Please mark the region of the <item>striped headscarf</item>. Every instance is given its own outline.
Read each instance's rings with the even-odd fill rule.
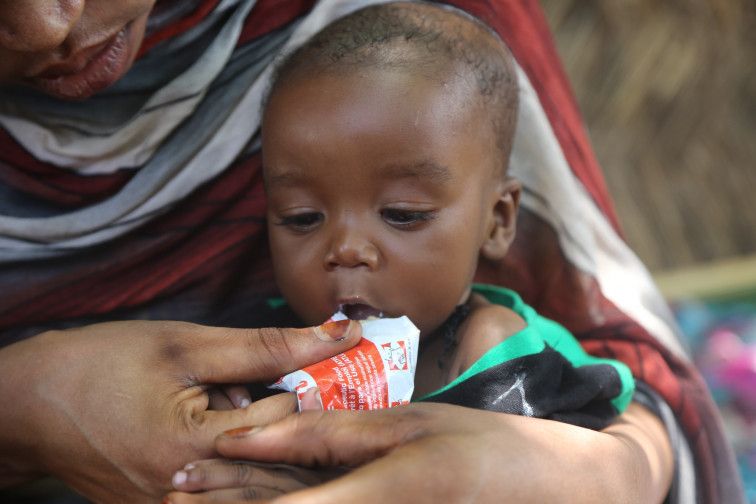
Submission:
[[[260,105],[275,59],[342,14],[379,0],[165,0],[156,4],[139,57],[128,74],[115,85],[86,100],[66,103],[23,88],[0,88],[0,344],[5,345],[52,328],[74,327],[104,319],[179,319],[208,325],[257,326],[262,302],[276,292],[268,253],[259,148]],[[572,331],[590,354],[623,360],[638,380],[636,399],[656,412],[667,427],[676,453],[676,475],[669,502],[730,504],[743,501],[741,483],[717,413],[705,385],[686,355],[672,317],[647,271],[623,241],[613,207],[537,0],[448,0],[492,26],[508,44],[518,64],[521,105],[510,170],[524,185],[517,239],[504,262],[480,268],[477,280],[516,289],[527,303]]]

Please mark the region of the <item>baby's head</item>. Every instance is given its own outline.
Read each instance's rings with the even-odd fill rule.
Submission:
[[[334,22],[289,57],[280,68],[265,106],[262,129],[264,174],[268,204],[269,233],[276,277],[282,295],[306,324],[317,325],[340,309],[352,318],[408,315],[425,336],[440,326],[455,308],[467,299],[479,259],[499,260],[513,241],[520,185],[506,174],[517,113],[517,87],[514,66],[506,47],[490,30],[466,15],[428,4],[395,3],[368,7]]]

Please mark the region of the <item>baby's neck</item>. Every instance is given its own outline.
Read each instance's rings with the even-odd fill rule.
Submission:
[[[418,359],[415,382],[415,390],[414,397],[420,397],[438,389],[442,385],[449,382],[450,368],[458,341],[458,329],[467,318],[470,312],[470,306],[469,301],[457,306],[442,325],[430,334],[422,335],[419,345]]]
[[[437,349],[438,344],[433,342],[440,340],[443,342],[443,349],[438,356],[438,364],[439,368],[443,368],[445,359],[447,358],[457,343],[456,334],[459,327],[465,320],[470,312],[470,308],[469,301],[457,306],[447,318],[444,323],[430,334],[421,336],[418,355],[421,356],[432,346]]]

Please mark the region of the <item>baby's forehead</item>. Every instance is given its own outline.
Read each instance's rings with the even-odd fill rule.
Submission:
[[[263,120],[263,136],[264,140],[276,130],[279,147],[292,149],[292,136],[280,135],[282,131],[311,132],[303,136],[310,138],[321,138],[323,128],[328,129],[330,138],[341,138],[350,143],[369,141],[366,137],[356,137],[356,132],[365,128],[373,132],[377,131],[365,124],[385,124],[394,134],[381,133],[383,151],[375,153],[382,157],[387,153],[403,152],[410,140],[415,151],[422,148],[408,133],[415,130],[425,131],[434,138],[462,139],[465,149],[497,151],[493,123],[474,82],[451,69],[441,72],[428,72],[396,67],[389,69],[349,67],[347,72],[324,72],[311,77],[290,82],[273,97]],[[428,157],[413,157],[410,161],[382,166],[382,173],[371,174],[386,179],[404,177],[410,180],[446,181],[456,177],[443,170],[445,164]],[[263,157],[270,148],[273,144],[264,142]],[[353,126],[348,129],[342,126],[351,121]]]
[[[376,5],[361,9],[331,23],[280,63],[273,86],[283,85],[290,79],[300,79],[324,72],[335,74],[348,73],[367,68],[398,69],[426,74],[446,73],[455,70],[466,75],[480,72],[483,67],[500,65],[510,57],[503,42],[490,28],[463,11],[433,4],[399,2]]]
[[[485,117],[490,118],[495,111],[485,106],[485,98],[481,93],[475,75],[471,74],[461,62],[432,60],[424,57],[413,59],[405,54],[403,59],[390,59],[388,64],[342,65],[329,66],[316,72],[298,74],[290,76],[276,87],[270,98],[291,99],[303,90],[318,87],[332,93],[343,93],[343,96],[360,94],[364,96],[373,95],[380,98],[382,102],[390,102],[392,97],[397,103],[404,100],[394,92],[397,81],[402,88],[403,94],[438,95],[447,121],[452,117],[459,119],[472,114],[479,120]],[[419,100],[413,104],[420,106],[430,106],[431,102]],[[270,111],[266,105],[263,114],[268,115]],[[455,127],[456,123],[451,123],[449,127]],[[432,105],[439,106],[438,101]]]
[[[444,86],[453,100],[448,107],[463,105],[463,110],[476,115],[477,124],[490,129],[506,166],[517,112],[517,87],[513,61],[503,42],[487,27],[465,13],[447,10],[437,5],[399,2],[372,6],[355,12],[332,23],[297,50],[280,65],[268,100],[287,88],[300,88],[319,75],[340,78],[357,75],[367,75],[367,80],[380,74],[402,75],[410,84],[428,82]],[[353,86],[364,85],[356,80],[351,80]]]
[[[415,127],[431,126],[435,129],[453,129],[461,133],[491,125],[481,119],[490,118],[492,111],[486,108],[474,78],[454,66],[426,68],[406,66],[396,66],[385,68],[375,66],[359,68],[353,65],[291,80],[277,89],[270,102],[277,105],[266,107],[263,125],[263,134],[267,123],[274,122],[300,123],[314,114],[331,117],[367,117],[378,108],[389,111],[392,119],[398,125],[411,114]],[[290,105],[282,107],[282,102]]]

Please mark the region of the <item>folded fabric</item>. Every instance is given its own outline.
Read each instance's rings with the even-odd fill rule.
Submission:
[[[526,321],[527,327],[490,350],[459,377],[442,389],[418,399],[436,402],[444,402],[482,409],[555,420],[593,429],[600,429],[610,424],[629,404],[634,392],[634,380],[627,366],[617,361],[598,358],[587,354],[572,335],[562,326],[539,315],[513,291],[495,286],[476,285],[474,290],[484,295],[489,301],[512,309]]]

